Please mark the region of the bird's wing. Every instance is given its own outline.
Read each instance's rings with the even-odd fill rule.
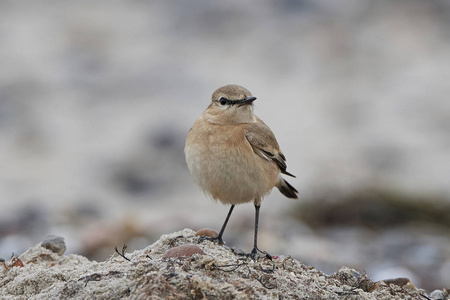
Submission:
[[[276,163],[282,173],[290,176],[295,178],[295,176],[286,171],[286,159],[284,155],[281,151],[277,141],[273,133],[269,127],[260,119],[255,116],[257,121],[253,123],[249,123],[247,128],[245,132],[245,136],[248,141],[256,154],[269,161]]]

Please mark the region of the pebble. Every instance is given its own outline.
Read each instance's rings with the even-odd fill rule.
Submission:
[[[431,299],[440,300],[446,300],[447,298],[444,292],[440,290],[434,290],[434,291],[429,294],[431,295],[429,295]]]
[[[54,235],[50,235],[46,237],[46,238],[41,244],[42,247],[46,248],[59,255],[63,255],[66,249],[64,238],[59,236]]]
[[[201,248],[195,245],[183,245],[175,247],[174,247],[164,252],[163,258],[172,258],[185,257],[189,257],[193,255],[194,254],[199,254],[203,255],[205,254]]]
[[[208,228],[203,228],[199,230],[198,230],[195,235],[197,236],[212,237],[217,237],[219,234],[216,230]]]

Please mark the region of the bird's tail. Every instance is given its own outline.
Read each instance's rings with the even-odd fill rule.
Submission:
[[[284,179],[280,177],[280,179],[277,184],[276,186],[282,194],[289,198],[298,199],[297,193],[299,192],[290,184]]]

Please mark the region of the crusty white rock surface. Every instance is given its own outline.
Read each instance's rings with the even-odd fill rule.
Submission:
[[[126,259],[116,254],[104,262],[90,261],[84,257],[72,254],[61,256],[37,244],[18,257],[25,266],[13,266],[12,260],[6,263],[8,270],[0,265],[0,299],[186,299],[369,299],[423,299],[420,292],[408,287],[378,285],[374,289],[374,283],[366,276],[346,267],[341,268],[337,273],[329,276],[290,257],[273,257],[273,261],[263,257],[256,262],[235,254],[229,248],[207,241],[199,242],[199,238],[191,228],[163,236],[153,244],[144,249],[125,254]],[[190,257],[183,257],[163,259],[163,254],[169,249],[177,246],[190,244],[198,245],[206,255],[195,254]]]

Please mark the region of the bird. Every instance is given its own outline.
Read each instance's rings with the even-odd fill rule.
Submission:
[[[201,116],[195,122],[187,135],[184,152],[188,168],[195,182],[207,196],[226,205],[230,205],[229,211],[217,237],[210,238],[223,245],[223,235],[235,205],[253,202],[255,209],[255,221],[253,247],[252,251],[246,255],[256,260],[259,251],[270,257],[268,253],[259,249],[257,243],[259,220],[259,214],[262,200],[275,186],[287,198],[297,199],[298,191],[281,176],[281,174],[296,177],[287,171],[286,159],[280,148],[273,132],[262,120],[253,113],[253,103],[257,98],[244,87],[234,84],[230,84],[221,87],[214,91],[211,98],[211,102]]]

